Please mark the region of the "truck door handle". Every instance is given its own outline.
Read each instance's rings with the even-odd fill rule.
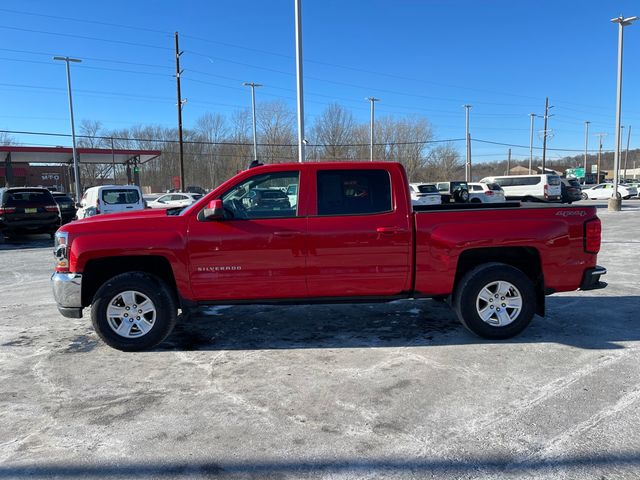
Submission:
[[[298,231],[275,231],[277,232],[273,232],[273,235],[278,237],[285,238],[289,238],[300,235],[302,233]]]
[[[377,233],[379,233],[387,235],[391,235],[402,232],[402,229],[400,229],[396,227],[378,227],[376,230]]]

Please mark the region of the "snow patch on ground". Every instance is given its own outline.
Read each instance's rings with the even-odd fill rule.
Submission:
[[[201,313],[205,315],[215,316],[219,316],[222,315],[221,311],[232,307],[228,305],[226,306],[216,306],[210,307],[205,310],[204,309]]]

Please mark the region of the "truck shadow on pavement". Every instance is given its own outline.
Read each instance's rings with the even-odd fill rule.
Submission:
[[[249,306],[213,307],[195,315],[189,320],[179,322],[174,331],[156,350],[225,350],[394,347],[505,343],[517,344],[536,343],[559,343],[586,349],[613,349],[624,348],[623,342],[640,340],[640,317],[637,311],[640,300],[639,296],[607,297],[553,296],[547,298],[547,316],[543,318],[536,316],[530,326],[519,336],[505,341],[493,341],[479,338],[470,333],[460,324],[447,304],[431,300],[417,301],[399,301],[383,304],[292,306]]]
[[[322,477],[336,475],[346,478],[359,478],[375,475],[392,476],[401,475],[422,476],[445,475],[449,478],[459,478],[470,475],[474,478],[481,474],[491,474],[500,479],[502,475],[529,476],[533,474],[561,475],[574,472],[576,478],[584,478],[596,472],[609,472],[613,470],[620,474],[620,469],[625,469],[630,475],[640,462],[640,456],[635,453],[612,453],[603,455],[573,456],[517,461],[511,458],[486,456],[456,460],[420,458],[355,458],[268,460],[243,462],[242,460],[222,461],[161,462],[122,462],[107,464],[65,464],[57,463],[13,466],[9,465],[0,466],[0,478],[189,478],[300,478],[315,474]]]

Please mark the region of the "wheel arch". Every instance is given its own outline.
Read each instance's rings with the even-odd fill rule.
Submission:
[[[139,256],[128,256],[106,257],[88,261],[83,271],[82,292],[82,306],[85,307],[90,305],[96,292],[106,281],[115,276],[124,273],[137,271],[151,274],[163,280],[173,295],[176,303],[179,303],[179,296],[174,274],[168,259],[159,255],[141,255]]]
[[[458,285],[460,280],[466,273],[482,264],[495,262],[502,263],[512,266],[520,270],[530,278],[534,286],[536,293],[536,313],[543,317],[545,313],[545,291],[543,274],[540,253],[535,247],[492,247],[469,249],[462,252],[458,259],[454,284],[454,291]]]

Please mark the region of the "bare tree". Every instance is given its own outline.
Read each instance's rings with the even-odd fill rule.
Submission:
[[[446,143],[433,148],[429,153],[427,160],[427,167],[425,171],[426,176],[425,180],[434,181],[447,181],[456,180],[463,177],[464,167],[460,154],[451,143]]]
[[[345,145],[353,144],[355,123],[352,114],[339,104],[333,103],[328,106],[316,120],[312,130],[313,143],[321,144],[323,146],[318,147],[317,154],[321,159],[334,160],[343,160],[352,159],[353,148]]]
[[[276,163],[284,161],[291,161],[296,158],[294,154],[295,134],[295,123],[296,117],[294,112],[283,102],[277,101],[261,103],[257,109],[257,123],[260,131],[259,138],[259,143],[263,144],[259,158],[269,163]]]

